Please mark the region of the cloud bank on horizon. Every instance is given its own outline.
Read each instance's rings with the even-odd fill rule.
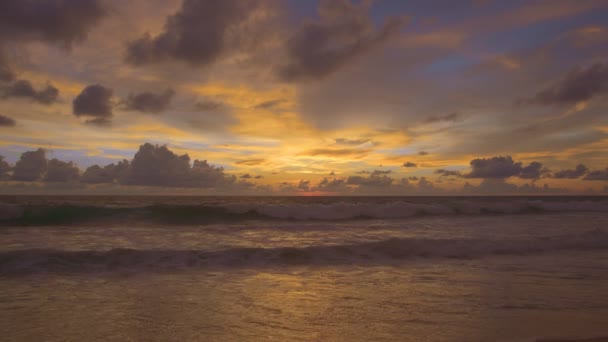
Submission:
[[[232,193],[286,194],[427,194],[608,192],[608,2],[601,0],[508,1],[390,1],[322,0],[305,2],[293,0],[246,1],[236,0],[78,0],[8,0],[0,2],[0,156],[0,187],[5,194],[20,189],[43,192],[111,186],[123,190],[128,187],[175,188]]]

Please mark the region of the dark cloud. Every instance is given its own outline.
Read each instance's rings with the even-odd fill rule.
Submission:
[[[261,175],[257,175],[253,178],[258,179],[260,179],[265,178]]]
[[[447,177],[451,176],[458,177],[463,177],[462,173],[459,171],[442,169],[438,169],[434,171],[435,174],[439,174],[441,178],[442,177]]]
[[[49,105],[57,101],[59,90],[51,84],[47,84],[46,88],[39,90],[34,89],[30,81],[26,80],[17,80],[11,84],[1,88],[1,96],[4,98],[28,98],[42,104]]]
[[[412,181],[416,181],[419,180],[417,176],[411,176],[407,178]]]
[[[4,156],[1,156],[0,154],[0,180],[5,180],[9,178],[9,173],[12,169],[10,165],[4,160]]]
[[[281,103],[286,102],[282,99],[278,99],[276,100],[272,100],[263,102],[258,104],[254,106],[254,109],[270,109],[274,107],[275,107]]]
[[[477,186],[472,185],[467,182],[463,187],[463,192],[467,193],[484,194],[504,194],[513,193],[517,192],[517,185],[506,182],[504,178],[489,178],[485,179]]]
[[[461,119],[461,115],[455,112],[453,113],[448,114],[441,116],[433,116],[428,118],[423,122],[427,123],[448,122],[453,122],[457,121]]]
[[[169,186],[183,185],[189,176],[190,170],[190,157],[186,154],[179,156],[175,154],[165,146],[154,145],[147,143],[139,148],[132,161],[127,175],[125,178],[125,184],[136,185]]]
[[[583,179],[583,180],[590,181],[600,180],[604,181],[608,181],[608,168],[605,170],[598,170],[589,172]]]
[[[545,105],[565,105],[574,104],[581,101],[585,101],[608,90],[608,62],[600,62],[587,67],[578,67],[568,72],[564,78],[553,85],[539,92],[531,99],[526,102],[535,103]]]
[[[236,176],[228,176],[224,174],[223,168],[208,164],[206,160],[194,160],[191,167],[189,155],[185,154],[180,156],[174,153],[165,146],[154,145],[147,143],[141,146],[131,162],[127,173],[123,180],[123,184],[132,185],[160,186],[173,187],[195,187],[210,188],[234,184],[236,181]]]
[[[539,162],[531,162],[529,165],[522,168],[520,173],[518,176],[523,179],[538,179],[542,176],[548,174],[549,170],[545,168],[543,168],[543,164]]]
[[[346,185],[357,185],[367,187],[390,187],[393,182],[393,179],[385,174],[389,173],[384,171],[376,170],[367,177],[363,176],[351,176],[347,178]]]
[[[195,103],[195,107],[194,105],[195,110],[200,111],[214,111],[226,108],[224,103],[218,101],[214,101],[206,100],[207,101],[202,101]]]
[[[235,164],[240,165],[253,166],[263,164],[265,161],[265,159],[247,159],[245,160],[240,160],[235,162]]]
[[[418,155],[423,156],[429,155],[429,152],[424,151],[420,151],[419,153],[418,151]]]
[[[244,174],[239,177],[243,179],[249,179],[253,177],[249,174]]]
[[[69,48],[73,43],[84,40],[89,32],[107,12],[102,4],[102,0],[1,0],[0,5],[0,39],[5,40],[38,40],[56,43]]]
[[[316,187],[312,187],[312,191],[331,192],[339,192],[337,193],[348,192],[352,190],[346,185],[346,180],[339,178],[332,178],[334,179],[327,178],[323,178]]]
[[[297,189],[300,190],[305,191],[309,191],[310,189],[310,181],[308,180],[300,180],[300,181],[298,184]]]
[[[224,174],[224,169],[221,167],[216,167],[210,164],[205,160],[194,160],[193,165],[190,171],[190,176],[186,185],[193,187],[211,188],[216,187],[228,186],[235,184],[236,178],[235,176],[229,176]]]
[[[180,9],[173,15],[168,17],[166,21],[164,31],[157,36],[153,36],[147,33],[140,38],[129,43],[127,47],[127,61],[132,64],[139,65],[158,63],[173,60],[185,62],[194,66],[201,66],[208,65],[216,61],[226,49],[227,36],[242,22],[248,19],[259,2],[255,1],[223,0],[184,0]]]
[[[159,113],[166,110],[175,94],[173,89],[168,88],[162,93],[145,92],[129,95],[125,104],[127,110],[137,111],[147,113]]]
[[[336,140],[335,138],[335,143],[340,145],[355,146],[361,145],[369,142],[369,140],[367,139],[351,139],[341,138],[337,138]]]
[[[570,169],[564,170],[559,171],[553,174],[553,178],[562,179],[576,179],[581,177],[586,174],[589,170],[585,165],[581,164],[578,164],[574,170]]]
[[[112,116],[112,104],[111,100],[113,93],[112,89],[103,86],[98,84],[90,85],[83,89],[79,95],[73,100],[73,114],[77,116],[87,116],[101,118],[108,118]]]
[[[435,191],[435,187],[433,183],[424,177],[420,177],[420,178],[417,185],[418,186],[418,190],[424,193],[429,193]]]
[[[0,127],[12,127],[16,126],[16,121],[13,119],[9,117],[2,115],[0,115]]]
[[[13,179],[20,181],[34,181],[40,179],[46,170],[47,166],[46,151],[40,148],[36,150],[24,152],[16,164],[13,171]]]
[[[47,162],[44,149],[40,149],[23,153],[20,159],[15,166],[12,179],[23,181],[35,181],[41,179],[46,182],[64,182],[75,181],[80,178],[80,182],[87,184],[118,183],[127,185],[198,188],[218,188],[229,191],[255,190],[255,184],[245,181],[238,181],[235,176],[226,175],[223,168],[211,165],[205,160],[195,160],[191,162],[188,154],[180,155],[174,153],[165,146],[154,145],[147,143],[141,146],[130,162],[126,160],[104,166],[94,165],[86,169],[81,178],[79,170],[75,164],[54,159]]]
[[[474,159],[470,163],[472,169],[470,173],[465,175],[466,178],[496,178],[501,179],[519,175],[522,170],[521,162],[515,163],[510,156],[504,157],[500,156],[498,157]]]
[[[320,79],[332,73],[365,52],[376,47],[397,33],[404,26],[405,22],[404,18],[393,17],[387,18],[379,28],[375,28],[372,20],[368,14],[369,2],[354,4],[347,0],[322,0],[319,4],[319,21],[306,21],[291,37],[287,42],[287,48],[288,62],[278,69],[278,76],[285,81],[294,81],[310,79]]]
[[[410,161],[406,162],[402,165],[402,167],[411,168],[416,168],[417,166],[417,164],[412,162],[408,162]]]
[[[81,183],[97,184],[106,183],[121,182],[125,178],[129,168],[129,161],[123,160],[115,164],[113,163],[102,167],[98,165],[94,165],[86,169],[80,179]]]
[[[469,178],[500,179],[505,179],[511,177],[518,177],[524,179],[530,179],[535,180],[548,175],[550,171],[549,169],[543,167],[542,163],[534,161],[524,167],[521,162],[514,162],[510,156],[498,156],[498,157],[474,159],[470,163],[472,169],[470,173],[463,175],[459,173],[462,177]],[[447,176],[448,171],[440,169],[435,172]]]
[[[79,171],[78,167],[71,162],[67,162],[61,161],[57,159],[52,159],[48,161],[47,166],[46,173],[43,180],[46,182],[65,182],[78,180],[79,176]]]
[[[298,192],[298,190],[296,186],[294,184],[286,182],[281,182],[278,186],[278,191],[282,193],[293,193]]]

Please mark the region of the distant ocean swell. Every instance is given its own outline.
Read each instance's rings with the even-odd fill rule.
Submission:
[[[144,250],[126,249],[70,251],[38,249],[20,250],[0,252],[0,275],[16,275],[46,272],[56,272],[79,273],[113,271],[175,271],[192,268],[255,268],[288,265],[340,265],[345,264],[382,265],[402,261],[420,259],[472,259],[500,255],[518,256],[567,251],[608,251],[608,233],[600,230],[595,230],[576,235],[567,235],[548,238],[524,240],[443,239],[396,238],[380,241],[346,245],[329,245],[300,247],[252,248],[230,248],[218,251],[198,250]]]
[[[399,201],[380,203],[360,202],[339,202],[324,204],[304,204],[300,203],[282,204],[272,204],[266,203],[256,204],[194,205],[174,205],[164,204],[130,207],[63,204],[59,205],[32,205],[0,204],[0,224],[31,225],[51,225],[90,222],[123,222],[127,221],[132,222],[172,224],[199,224],[223,222],[233,222],[251,220],[331,220],[374,219],[399,219],[422,216],[447,215],[481,215],[494,214],[501,215],[568,212],[608,212],[608,200],[583,200],[561,201],[517,199],[505,199],[484,201],[459,199],[459,200],[430,203]]]

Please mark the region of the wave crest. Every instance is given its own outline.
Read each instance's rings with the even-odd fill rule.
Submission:
[[[70,273],[120,271],[173,271],[194,268],[239,268],[294,265],[339,265],[346,264],[381,265],[421,258],[445,258],[468,259],[499,255],[526,255],[564,251],[608,250],[608,233],[598,230],[581,234],[529,240],[440,239],[396,238],[380,241],[346,245],[331,245],[302,247],[252,248],[233,248],[217,251],[193,250],[150,250],[116,249],[104,251],[70,251],[37,249],[0,252],[0,274],[13,275],[47,272],[65,272]]]
[[[177,224],[199,224],[253,220],[340,220],[363,219],[401,219],[420,216],[451,215],[479,215],[498,214],[502,215],[568,212],[608,212],[608,200],[566,200],[516,199],[511,198],[482,200],[460,199],[442,199],[437,201],[419,202],[399,200],[384,202],[364,201],[360,202],[346,201],[338,201],[331,203],[289,203],[283,204],[263,203],[229,203],[222,205],[175,205],[163,204],[127,207],[65,204],[53,205],[26,205],[0,204],[0,223],[23,225],[45,225],[78,223],[92,221],[103,223],[119,222]]]

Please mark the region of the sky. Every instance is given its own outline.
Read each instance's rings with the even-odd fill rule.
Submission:
[[[441,0],[421,1],[275,0],[5,0],[0,3],[0,156],[0,193],[78,191],[82,193],[180,190],[192,193],[320,195],[347,194],[394,195],[608,193],[608,0],[547,0],[543,1]]]

